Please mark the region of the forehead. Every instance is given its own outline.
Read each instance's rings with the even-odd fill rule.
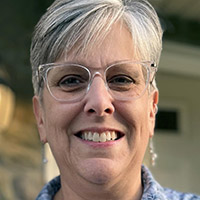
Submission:
[[[129,31],[125,25],[119,22],[112,26],[110,30],[104,38],[104,39],[100,41],[98,40],[91,41],[91,42],[87,48],[86,47],[84,51],[81,51],[80,47],[78,44],[73,47],[71,51],[67,52],[66,51],[63,55],[57,62],[68,62],[77,63],[94,68],[100,68],[125,60],[138,60],[138,57],[136,53],[131,33]]]

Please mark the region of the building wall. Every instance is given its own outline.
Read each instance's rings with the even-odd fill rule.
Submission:
[[[156,150],[158,154],[158,158],[156,167],[152,168],[153,173],[156,178],[162,185],[178,190],[186,192],[192,192],[200,194],[200,187],[199,183],[200,177],[200,131],[200,63],[200,48],[177,43],[165,42],[164,44],[163,53],[161,58],[160,67],[157,77],[157,81],[160,92],[159,110],[177,110],[179,114],[179,130],[177,133],[173,132],[156,130],[154,140]]]
[[[158,153],[158,158],[156,167],[152,168],[153,173],[156,178],[162,185],[178,190],[186,192],[192,192],[200,194],[200,184],[199,186],[200,174],[199,170],[200,168],[200,97],[200,79],[187,76],[174,75],[169,73],[162,73],[162,72],[158,74],[157,80],[160,91],[160,97],[159,108],[167,110],[178,110],[179,116],[179,131],[175,133],[167,131],[155,131],[155,135],[154,140],[156,152]]]

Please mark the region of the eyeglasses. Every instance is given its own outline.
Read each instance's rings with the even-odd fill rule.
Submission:
[[[155,64],[150,62],[126,61],[122,61],[111,65],[104,69],[96,70],[92,68],[88,68],[84,66],[79,64],[69,63],[52,63],[48,64],[40,65],[38,69],[38,78],[40,83],[42,78],[43,78],[52,97],[59,101],[64,102],[76,102],[82,99],[89,91],[95,76],[100,76],[104,80],[105,86],[107,90],[111,95],[114,99],[122,101],[132,100],[141,97],[144,93],[148,85],[153,81],[157,68]]]

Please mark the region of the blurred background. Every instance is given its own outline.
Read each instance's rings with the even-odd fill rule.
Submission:
[[[157,77],[157,83],[160,90],[159,112],[157,118],[154,141],[155,149],[158,155],[157,165],[151,169],[157,180],[164,186],[186,192],[192,192],[200,194],[200,171],[200,70],[200,0],[151,0],[158,13],[164,29],[165,29],[163,51]],[[33,91],[31,83],[31,70],[29,62],[29,52],[31,37],[35,25],[48,6],[54,1],[52,0],[0,0],[0,7],[1,11],[0,18],[0,200],[34,200],[44,183],[58,173],[47,147],[47,156],[49,160],[48,164],[44,167],[42,163],[41,147],[33,115],[31,99],[33,95]]]

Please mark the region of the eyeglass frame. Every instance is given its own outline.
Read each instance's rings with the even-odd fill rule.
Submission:
[[[95,72],[93,74],[89,68],[81,64],[68,62],[56,63],[51,63],[43,64],[39,65],[39,66],[36,72],[37,81],[40,88],[42,88],[42,79],[44,83],[46,83],[48,91],[54,99],[60,102],[70,103],[71,102],[76,102],[80,100],[80,98],[79,98],[75,100],[61,100],[55,97],[52,93],[49,87],[47,76],[47,73],[51,67],[52,70],[52,68],[60,66],[67,64],[67,65],[78,66],[84,69],[88,72],[89,76],[89,80],[87,88],[84,96],[87,94],[90,89],[90,87],[94,78],[96,75],[100,75],[103,80],[105,84],[105,86],[108,92],[110,88],[107,85],[107,83],[105,75],[108,69],[118,64],[133,63],[144,65],[147,69],[147,74],[148,72],[147,78],[145,83],[145,87],[141,95],[134,99],[140,98],[143,95],[147,88],[149,84],[152,84],[155,77],[155,75],[158,69],[158,67],[155,62],[147,61],[138,61],[126,60],[124,61],[120,61],[113,64],[109,65],[104,69],[103,68],[103,73],[99,72],[101,70],[95,70]],[[153,74],[152,78],[150,77],[151,73],[153,73]],[[128,100],[124,100],[120,99],[119,101],[126,101]]]

